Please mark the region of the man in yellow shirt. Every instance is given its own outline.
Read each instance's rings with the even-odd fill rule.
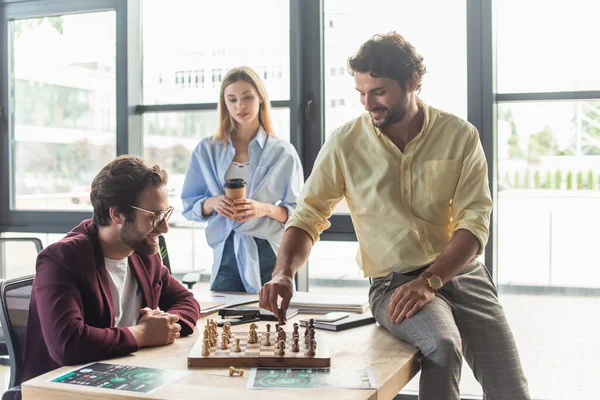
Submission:
[[[347,201],[359,244],[357,260],[365,275],[373,279],[369,294],[371,309],[378,322],[396,337],[417,347],[421,352],[421,375],[419,399],[460,399],[459,384],[463,354],[489,399],[529,399],[527,383],[512,334],[497,296],[496,288],[485,266],[476,260],[486,245],[492,204],[487,175],[487,165],[477,130],[468,122],[424,104],[417,96],[426,69],[422,58],[402,36],[393,32],[386,35],[377,35],[363,44],[357,53],[347,61],[366,113],[347,123],[332,133],[320,151],[311,175],[304,186],[295,211],[287,223],[272,280],[260,290],[260,305],[277,313],[277,299],[282,298],[281,310],[286,310],[293,294],[293,276],[308,258],[312,246],[330,225],[328,221],[335,207],[344,197]]]

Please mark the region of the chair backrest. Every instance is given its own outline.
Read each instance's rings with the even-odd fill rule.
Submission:
[[[33,273],[35,268],[35,262],[37,255],[43,248],[42,241],[36,237],[0,237],[0,278],[5,279],[23,275]]]
[[[171,274],[171,269],[169,257],[165,240],[164,235],[161,235],[157,238],[159,238],[159,252],[161,256],[163,264],[169,271]]]
[[[34,276],[31,275],[3,281],[0,287],[0,318],[4,332],[7,347],[9,352],[11,373],[9,387],[13,387],[22,374],[24,361],[24,350],[31,293]]]

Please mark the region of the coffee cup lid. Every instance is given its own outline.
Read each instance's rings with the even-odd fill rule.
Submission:
[[[241,178],[234,178],[226,181],[224,185],[225,188],[235,189],[236,188],[241,188],[246,186],[246,182]]]

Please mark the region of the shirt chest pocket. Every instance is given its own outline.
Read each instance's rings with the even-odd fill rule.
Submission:
[[[456,189],[460,175],[460,160],[432,160],[424,163],[424,174],[425,186],[428,200],[435,202],[441,201],[445,203],[449,202],[452,198]]]

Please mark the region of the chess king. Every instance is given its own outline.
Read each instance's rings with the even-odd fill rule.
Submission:
[[[369,297],[372,312],[379,324],[400,340],[408,342],[421,350],[421,377],[419,399],[460,399],[459,385],[464,347],[470,350],[464,354],[488,398],[529,399],[528,386],[513,336],[496,293],[494,284],[485,266],[477,260],[486,245],[492,204],[489,187],[486,159],[475,127],[468,122],[424,103],[418,96],[426,70],[423,58],[410,43],[396,32],[372,36],[348,61],[348,69],[366,112],[335,130],[321,148],[312,171],[297,200],[297,207],[287,222],[272,279],[260,289],[259,305],[278,314],[278,297],[282,298],[281,308],[286,311],[293,295],[293,276],[306,261],[321,232],[330,226],[329,219],[338,203],[345,198],[354,224],[359,245],[357,260],[365,275],[372,278]]]

